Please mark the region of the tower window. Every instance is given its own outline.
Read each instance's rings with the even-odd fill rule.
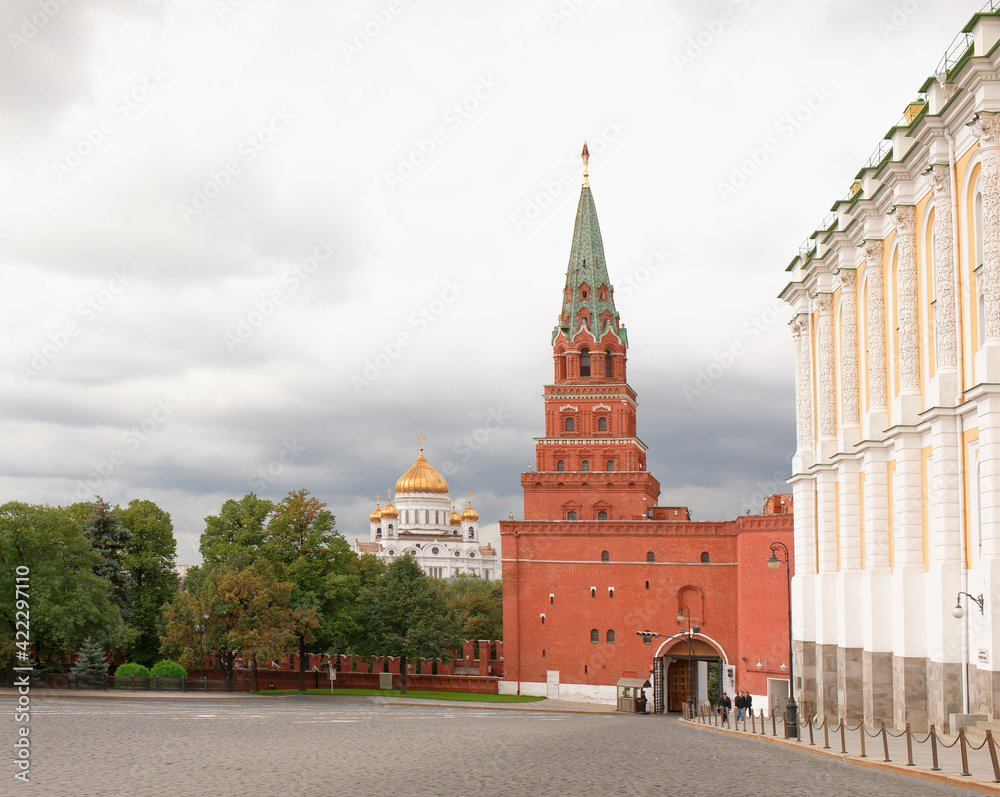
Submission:
[[[393,531],[393,525],[389,523],[387,529],[389,534],[391,535]]]
[[[598,420],[598,431],[607,431],[607,417],[600,417]]]
[[[614,464],[614,460],[607,460],[606,467],[606,471],[609,472],[613,472],[615,469]]]
[[[583,460],[581,464],[581,470],[585,472],[589,472],[589,461],[587,460]]]
[[[607,519],[607,512],[602,510],[603,511],[598,512],[597,519],[597,520],[602,521],[606,521]]]
[[[588,348],[583,348],[580,353],[580,377],[588,377],[591,375],[590,366],[590,353]]]
[[[375,538],[377,539],[381,539],[382,535],[382,531],[379,527],[376,531]]]
[[[581,292],[582,299],[587,299],[588,297],[588,293],[587,289],[583,288]]]
[[[600,635],[598,629],[592,629],[591,634],[591,643],[598,643]]]
[[[609,348],[605,352],[605,378],[612,378],[612,352]]]
[[[565,431],[575,431],[575,419],[572,417],[567,417],[565,420]]]
[[[608,630],[607,632],[606,639],[608,644],[615,644],[615,634],[614,630]]]
[[[472,540],[475,538],[475,532],[473,527],[470,527],[468,531],[469,535],[469,539]]]
[[[601,561],[604,562],[609,562],[610,560],[609,556],[609,552],[605,550],[606,551],[602,551],[601,557]]]
[[[709,553],[706,551],[701,554],[701,563],[709,563],[710,559],[709,558]]]
[[[647,563],[651,563],[655,562],[655,557],[654,552],[647,552]]]
[[[558,460],[557,465],[557,471],[561,472],[565,471],[565,464],[564,460]]]
[[[567,513],[566,519],[572,521],[578,520],[577,519],[577,515],[576,511],[570,510]]]

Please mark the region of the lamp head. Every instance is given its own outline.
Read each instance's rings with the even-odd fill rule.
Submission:
[[[954,617],[960,619],[964,617],[965,611],[959,602],[953,609],[952,613]]]
[[[781,560],[778,559],[775,552],[772,551],[771,557],[766,560],[766,565],[772,570],[777,570],[781,563]]]
[[[676,617],[678,623],[683,623],[685,619],[686,615],[683,611],[679,611],[677,615],[677,619]]]

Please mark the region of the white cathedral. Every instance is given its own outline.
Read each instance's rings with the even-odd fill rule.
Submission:
[[[392,501],[392,493],[388,493],[386,506],[382,507],[377,495],[377,506],[370,516],[370,539],[367,543],[356,539],[355,546],[359,554],[372,553],[388,564],[399,555],[412,555],[430,577],[449,578],[465,575],[492,580],[501,577],[496,550],[489,544],[481,544],[479,537],[479,515],[472,506],[469,492],[467,506],[459,515],[450,496],[448,483],[429,463],[424,456],[421,436],[420,454],[415,462],[396,482],[396,506]]]

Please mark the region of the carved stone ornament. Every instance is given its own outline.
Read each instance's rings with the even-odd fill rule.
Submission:
[[[866,296],[868,313],[868,384],[870,410],[885,410],[887,406],[886,341],[885,334],[885,301],[884,296],[883,259],[884,242],[880,240],[865,241],[867,292]]]
[[[796,403],[796,418],[797,446],[800,452],[813,445],[813,410],[811,360],[811,343],[809,331],[809,314],[799,314],[792,319],[791,326],[795,349]]]
[[[936,338],[936,359],[939,369],[957,369],[957,340],[955,298],[955,270],[952,221],[951,170],[947,164],[937,164],[924,174],[933,189],[934,214],[934,244],[933,259],[935,288],[934,323]]]
[[[898,354],[900,386],[901,391],[919,391],[919,335],[920,323],[918,299],[918,273],[916,261],[915,222],[915,209],[911,206],[897,206],[892,210],[897,230],[897,249],[896,294],[899,350]]]
[[[818,293],[815,298],[819,313],[820,381],[819,379],[820,437],[834,437],[836,433],[836,392],[835,353],[833,311],[833,295],[829,293]]]
[[[856,282],[856,271],[852,269],[841,269],[838,273],[841,288],[842,382],[843,404],[843,423],[848,424],[860,424],[859,396],[858,351],[858,330]]]
[[[982,195],[982,227],[983,265],[979,279],[985,305],[985,328],[987,341],[1000,339],[1000,114],[978,114],[970,125],[980,139],[981,160],[982,166],[978,184]]]

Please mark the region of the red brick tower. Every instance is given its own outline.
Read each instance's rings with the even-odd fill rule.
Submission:
[[[608,274],[598,220],[587,172],[588,150],[584,144],[584,180],[578,207],[559,321],[553,332],[554,383],[544,387],[545,415],[545,437],[536,438],[536,470],[521,474],[525,520],[635,520],[647,518],[647,509],[657,504],[660,490],[658,481],[646,471],[646,447],[636,435],[636,394],[626,382],[627,333],[614,306],[613,289]]]

